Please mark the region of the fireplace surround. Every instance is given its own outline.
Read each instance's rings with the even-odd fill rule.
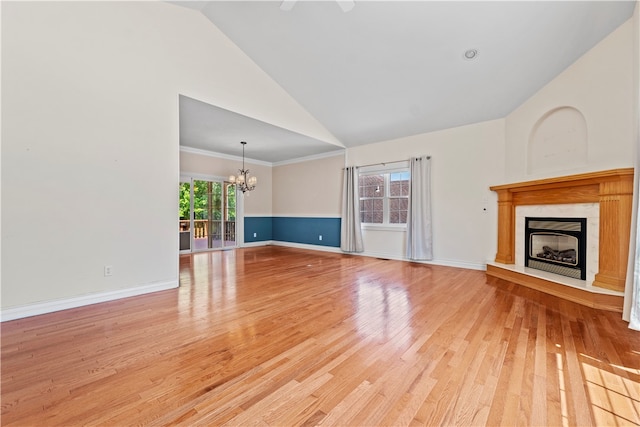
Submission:
[[[625,285],[630,233],[634,168],[625,168],[495,186],[489,188],[498,194],[498,247],[495,262],[487,264],[487,275],[530,287],[590,306],[617,311],[622,311],[622,296]],[[512,268],[515,261],[515,212],[517,206],[537,205],[580,204],[583,203],[598,203],[600,213],[599,222],[598,269],[592,284],[593,290],[583,290],[561,285],[561,281],[542,279]]]

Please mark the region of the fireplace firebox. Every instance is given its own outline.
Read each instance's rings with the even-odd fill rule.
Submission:
[[[539,218],[525,217],[525,266],[582,280],[586,280],[586,218]]]

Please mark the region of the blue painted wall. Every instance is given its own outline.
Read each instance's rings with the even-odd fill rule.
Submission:
[[[245,242],[253,242],[269,240],[334,247],[340,247],[340,232],[341,218],[282,217],[245,217]],[[253,237],[254,233],[257,233],[257,237]],[[319,240],[319,236],[322,236],[322,240]]]
[[[273,217],[273,240],[296,243],[336,247],[340,247],[340,218],[319,218],[297,217]],[[322,240],[318,240],[320,235],[322,235]]]
[[[272,225],[272,217],[244,217],[244,239],[245,243],[251,242],[268,241],[273,240]],[[255,232],[256,237],[253,236]]]

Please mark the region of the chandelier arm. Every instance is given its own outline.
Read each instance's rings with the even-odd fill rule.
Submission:
[[[241,142],[243,148],[242,159],[242,169],[237,170],[239,173],[237,177],[233,176],[230,177],[230,181],[239,189],[244,193],[247,191],[251,191],[255,188],[257,179],[254,177],[249,177],[250,170],[245,169],[245,145],[248,144],[244,141]],[[251,180],[251,186],[249,183]]]

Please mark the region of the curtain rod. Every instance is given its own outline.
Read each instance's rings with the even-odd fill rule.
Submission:
[[[376,163],[363,165],[355,166],[356,168],[360,168],[372,166],[381,165],[385,166],[388,164],[399,163],[403,162],[407,162],[411,159],[404,159],[406,160],[401,160],[382,162]],[[431,156],[427,156],[427,159],[431,159]],[[418,156],[418,160],[420,160],[420,159]]]

